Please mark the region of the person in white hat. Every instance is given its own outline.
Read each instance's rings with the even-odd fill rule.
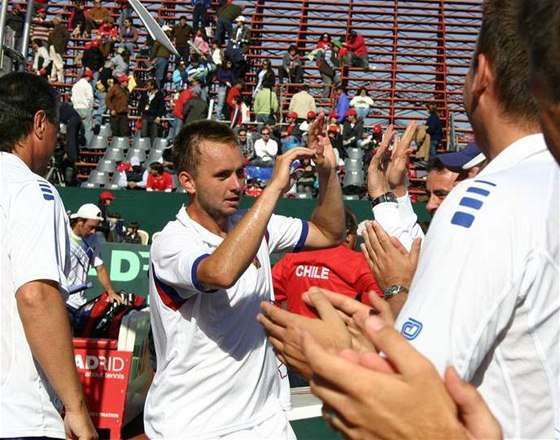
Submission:
[[[70,221],[71,231],[70,235],[71,247],[70,264],[71,268],[68,277],[68,284],[70,288],[81,285],[86,283],[89,269],[92,264],[95,269],[100,283],[108,294],[108,301],[116,301],[122,303],[122,299],[115,291],[112,285],[108,272],[103,264],[101,256],[101,244],[95,233],[98,226],[103,219],[101,211],[98,206],[92,203],[88,203],[81,206],[78,211],[70,215]],[[71,321],[80,307],[87,302],[85,290],[81,290],[71,294],[68,299],[66,305]]]
[[[240,15],[236,20],[237,26],[233,31],[231,42],[234,48],[239,50],[244,54],[248,51],[249,47],[250,39],[250,31],[249,27],[245,25],[246,19],[244,16]]]

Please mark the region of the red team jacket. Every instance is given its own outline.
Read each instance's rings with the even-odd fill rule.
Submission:
[[[363,255],[340,244],[338,247],[328,249],[287,254],[273,266],[272,271],[276,306],[283,301],[287,301],[287,311],[310,317],[316,317],[315,313],[308,308],[301,298],[302,294],[313,286],[324,288],[353,298],[361,296],[360,300],[366,304],[370,304],[366,294],[370,291],[374,291],[381,297],[382,293],[371,273]]]

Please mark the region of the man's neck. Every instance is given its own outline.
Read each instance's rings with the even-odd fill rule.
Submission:
[[[202,226],[210,232],[218,236],[223,237],[227,236],[228,228],[228,217],[214,218],[208,213],[199,206],[196,202],[192,202],[186,209],[189,216],[192,220],[196,222]]]

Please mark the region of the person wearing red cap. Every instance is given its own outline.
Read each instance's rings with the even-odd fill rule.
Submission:
[[[299,92],[293,95],[290,101],[289,108],[289,112],[295,112],[299,115],[298,122],[302,122],[306,120],[302,118],[310,112],[317,112],[315,98],[309,93],[309,87],[307,84],[303,84]]]
[[[93,78],[93,72],[88,68],[86,68],[82,77],[73,86],[71,90],[71,99],[72,105],[81,118],[85,131],[86,145],[89,145],[92,138],[94,97],[91,82]]]
[[[96,228],[100,239],[105,240],[109,238],[110,228],[110,223],[109,218],[111,217],[111,213],[109,211],[109,207],[116,198],[110,191],[102,191],[99,196],[99,200],[97,206],[100,208],[102,220],[98,227]]]
[[[105,102],[110,112],[110,121],[112,133],[115,136],[129,136],[128,109],[129,92],[128,87],[128,76],[124,75],[121,75],[117,84],[114,84],[109,90],[105,99]]]
[[[362,140],[363,132],[363,120],[358,120],[356,109],[350,108],[346,113],[346,119],[344,123],[342,132],[343,136],[343,146],[346,148],[356,148],[358,141]]]

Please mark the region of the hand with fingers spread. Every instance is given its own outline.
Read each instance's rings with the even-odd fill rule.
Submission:
[[[290,189],[290,165],[297,159],[310,158],[315,160],[316,154],[312,149],[301,147],[296,147],[281,155],[276,157],[273,173],[270,181],[267,187],[283,193]]]
[[[333,354],[323,348],[311,334],[302,333],[302,345],[305,356],[312,371],[311,391],[324,401],[323,415],[330,426],[350,439],[437,439],[469,439],[482,438],[501,439],[501,429],[476,391],[456,377],[452,377],[452,392],[442,381],[432,364],[420,354],[394,329],[377,316],[367,318],[366,331],[373,344],[379,347],[386,354],[385,358],[374,352],[359,354],[351,350],[345,350],[338,354]]]
[[[320,319],[314,319],[291,313],[266,302],[261,303],[262,313],[258,315],[257,320],[264,327],[270,341],[282,361],[307,379],[312,376],[301,349],[301,332],[305,331],[314,335],[318,341],[326,347],[336,350],[351,347],[351,337],[342,319],[327,299],[318,292],[311,289],[309,295]]]
[[[336,159],[332,145],[329,138],[326,133],[326,118],[324,113],[320,113],[319,115],[309,128],[308,133],[308,148],[312,149],[316,154],[313,159],[319,173],[329,173],[335,169],[337,165]]]
[[[392,285],[401,285],[409,287],[417,267],[421,241],[419,238],[414,241],[410,252],[395,238],[388,235],[378,222],[373,221],[367,223],[363,233],[364,243],[361,245],[362,251],[379,286],[383,291]]]

